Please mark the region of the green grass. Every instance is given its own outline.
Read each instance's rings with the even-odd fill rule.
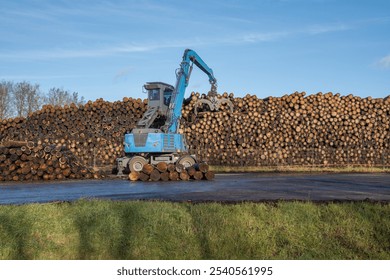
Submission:
[[[216,203],[201,204],[133,201],[129,202],[97,201],[83,200],[71,203],[32,204],[17,206],[0,206],[0,259],[390,259],[390,204],[377,204],[366,202],[317,204],[305,202],[249,203],[223,205]]]

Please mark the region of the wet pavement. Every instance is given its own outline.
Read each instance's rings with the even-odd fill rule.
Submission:
[[[308,201],[337,201],[366,200],[390,202],[390,174],[296,174],[274,173],[241,173],[239,174],[217,174],[214,181],[137,182],[132,182],[122,179],[78,181],[13,183],[0,183],[0,204],[14,204],[37,203],[60,201],[72,201],[81,199],[142,200],[189,201],[196,202],[210,201],[227,202],[256,201],[297,200]]]

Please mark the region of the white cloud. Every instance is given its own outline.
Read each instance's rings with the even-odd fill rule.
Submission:
[[[380,59],[378,63],[379,66],[383,68],[390,68],[390,55],[386,56]]]
[[[243,38],[245,42],[251,43],[260,42],[268,42],[277,40],[290,35],[292,33],[286,32],[271,32],[269,33],[253,33],[245,35],[244,36]]]
[[[120,44],[115,46],[89,48],[61,49],[31,50],[5,53],[7,52],[0,53],[0,59],[17,60],[47,60],[58,59],[85,58],[104,57],[124,54],[128,53],[147,52],[167,48],[184,48],[197,46],[245,43],[253,43],[278,41],[288,37],[304,35],[314,36],[323,33],[338,32],[347,30],[352,28],[342,24],[337,25],[333,24],[328,25],[315,25],[302,28],[285,31],[267,32],[254,32],[240,35],[238,34],[226,37],[226,36],[209,38],[193,38],[185,40],[175,41],[171,41],[159,44],[145,42],[136,44],[134,43]]]
[[[126,43],[109,46],[86,48],[81,48],[65,49],[61,48],[41,50],[31,50],[8,52],[4,52],[0,53],[0,59],[9,60],[17,60],[21,61],[28,60],[47,60],[79,58],[88,58],[105,57],[125,54],[130,53],[134,53],[149,52],[162,49],[171,48],[185,48],[206,45],[212,45],[220,43],[226,43],[225,40],[218,39],[198,38],[192,38],[187,40],[168,41],[157,44],[155,42],[151,43],[146,42],[140,43]]]
[[[1,79],[6,80],[31,80],[51,80],[69,78],[79,78],[94,77],[91,75],[35,75],[28,74],[24,75],[10,75],[0,76]]]
[[[19,51],[21,52],[4,53],[4,52],[0,54],[0,59],[23,60],[44,60],[57,59],[80,58],[84,58],[99,57],[116,55],[125,53],[140,52],[145,52],[160,48],[162,46],[152,45],[122,45],[118,46],[103,48],[79,49],[61,49],[43,50]]]
[[[307,29],[302,31],[302,33],[306,33],[310,35],[315,35],[325,33],[336,32],[349,30],[352,28],[351,27],[345,24],[330,24],[328,25],[313,25],[308,28]]]
[[[329,24],[327,25],[313,25],[305,27],[299,29],[295,29],[287,31],[273,32],[255,33],[251,33],[243,36],[243,40],[248,43],[265,42],[275,41],[289,37],[292,37],[302,35],[306,35],[313,36],[326,33],[339,32],[349,30],[353,28],[345,24]]]

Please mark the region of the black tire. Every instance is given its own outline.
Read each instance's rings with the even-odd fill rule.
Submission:
[[[178,161],[176,162],[179,164],[181,164],[185,167],[183,168],[187,168],[193,166],[196,162],[196,161],[192,156],[188,155],[183,155],[185,156],[180,157]]]
[[[141,156],[135,156],[131,158],[128,164],[129,169],[134,172],[134,171],[138,172],[142,171],[143,166],[148,163],[148,160]]]

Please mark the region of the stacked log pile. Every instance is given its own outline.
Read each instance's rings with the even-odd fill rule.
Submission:
[[[116,158],[122,155],[123,147],[123,135],[134,127],[137,120],[141,118],[147,103],[140,99],[124,98],[122,102],[110,102],[99,99],[93,102],[91,101],[82,106],[71,105],[63,107],[45,106],[40,110],[31,114],[26,118],[16,118],[7,120],[3,120],[0,124],[0,142],[10,140],[15,141],[24,141],[26,140],[35,142],[40,141],[47,144],[66,146],[80,161],[80,163],[86,166],[102,166],[114,164]]]
[[[95,179],[100,178],[100,174],[91,169],[84,167],[79,161],[71,152],[64,147],[52,145],[46,145],[41,143],[37,145],[31,141],[27,142],[17,141],[9,141],[4,143],[0,148],[0,181],[47,180],[80,179]]]
[[[197,154],[197,158],[210,164],[235,165],[344,165],[349,164],[390,165],[390,97],[382,99],[362,98],[351,95],[343,96],[331,93],[307,95],[297,92],[289,95],[261,99],[252,94],[238,99],[232,94],[224,93],[223,97],[230,99],[234,105],[233,114],[223,109],[219,112],[200,112],[196,118],[193,113],[195,101],[203,97],[198,93],[193,93],[182,111],[181,132],[185,134],[192,153]],[[63,107],[45,106],[40,110],[31,114],[26,118],[17,118],[0,121],[0,144],[9,141],[33,141],[36,145],[61,147],[76,158],[78,163],[86,168],[113,166],[117,157],[123,156],[123,134],[131,131],[146,109],[147,100],[124,98],[123,101],[109,102],[99,99],[81,106],[72,105]],[[2,158],[1,173],[6,173],[4,161],[8,163],[15,148],[2,148],[1,152]]]
[[[209,164],[202,162],[186,168],[180,164],[175,164],[171,163],[169,164],[161,162],[156,165],[148,164],[144,165],[141,172],[134,171],[130,172],[129,177],[129,181],[176,181],[181,180],[185,181],[192,180],[210,180],[214,179],[214,172],[209,170]]]
[[[187,121],[183,123],[184,129],[191,146],[202,159],[214,164],[237,165],[300,165],[313,164],[324,165],[365,164],[370,165],[379,164],[386,165],[390,164],[390,98],[381,99],[363,98],[351,95],[345,96],[330,93],[310,95],[306,97],[304,92],[296,93],[278,98],[272,97],[265,99],[260,99],[253,95],[247,95],[243,98],[235,98],[229,95],[235,107],[234,113],[230,114],[226,112],[212,113],[204,113],[203,118],[199,118],[194,122]]]

